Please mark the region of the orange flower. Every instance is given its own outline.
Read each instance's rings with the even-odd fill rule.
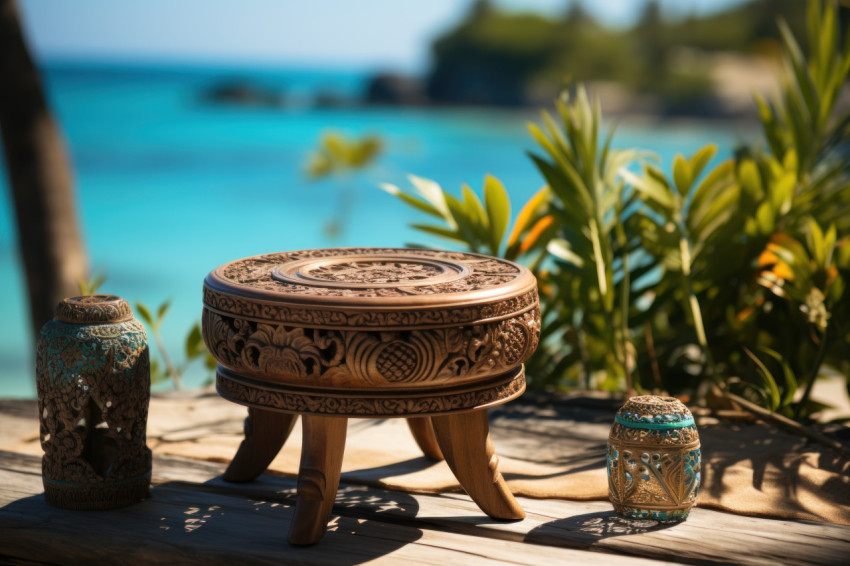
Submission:
[[[793,273],[789,265],[782,260],[768,248],[761,253],[758,259],[758,266],[764,268],[772,266],[772,269],[767,269],[764,271],[771,271],[778,280],[782,280],[793,281]]]

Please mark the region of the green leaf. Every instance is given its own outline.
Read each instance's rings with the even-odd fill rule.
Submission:
[[[819,33],[810,39],[810,44],[815,45],[814,37],[819,38],[819,46],[814,50],[816,53],[813,58],[818,64],[821,77],[815,77],[820,86],[824,86],[827,79],[838,50],[836,41],[839,35],[838,22],[836,16],[835,5],[831,2],[827,1],[824,7]]]
[[[730,159],[719,164],[706,175],[705,177],[698,185],[692,196],[689,208],[688,215],[696,215],[694,220],[699,221],[702,209],[710,205],[716,194],[733,183],[734,179],[733,175],[735,167],[734,160]]]
[[[787,55],[786,61],[791,68],[795,81],[795,85],[803,98],[805,109],[809,115],[810,121],[816,121],[820,111],[818,97],[814,84],[813,84],[802,52],[795,38],[784,20],[780,19],[778,22],[779,29]]]
[[[793,172],[789,172],[782,175],[779,179],[774,182],[770,188],[770,199],[773,206],[783,216],[791,210],[794,190],[796,183],[796,176]]]
[[[136,309],[139,315],[146,324],[152,328],[155,328],[154,320],[147,306],[140,302],[136,302]]]
[[[80,295],[92,295],[97,293],[101,285],[105,282],[106,278],[103,273],[98,273],[88,280],[82,279],[78,280],[78,288]]]
[[[823,231],[815,219],[809,217],[808,221],[809,233],[808,231],[810,249],[812,250],[816,264],[820,266],[824,265],[827,253]]]
[[[672,209],[674,205],[674,199],[668,188],[645,176],[640,177],[627,169],[624,168],[620,170],[620,174],[624,180],[645,195],[666,208]]]
[[[487,214],[477,194],[464,182],[462,186],[463,204],[468,216],[476,230],[477,234],[485,240],[489,232],[489,222]]]
[[[699,178],[704,168],[717,152],[717,146],[713,144],[708,144],[701,148],[691,156],[690,163],[692,182]]]
[[[834,253],[837,237],[837,231],[834,224],[828,228],[824,238],[824,245],[826,252],[822,266],[824,269],[828,269]]]
[[[445,238],[454,241],[466,244],[470,242],[462,237],[454,230],[439,226],[417,224],[413,224],[411,227],[420,231]]]
[[[416,189],[429,204],[439,211],[444,218],[448,220],[452,218],[446,200],[446,194],[439,185],[435,181],[412,175],[407,176]]]
[[[745,354],[757,365],[758,371],[767,390],[768,396],[767,395],[768,407],[769,411],[775,411],[780,406],[781,400],[780,393],[774,377],[762,361],[748,349],[744,348]]]
[[[683,197],[687,195],[693,182],[693,174],[690,163],[680,154],[676,154],[674,158],[673,171],[674,182],[679,193]]]
[[[200,325],[195,323],[186,338],[185,347],[186,356],[189,361],[203,354],[206,350],[202,340]]]
[[[155,384],[160,383],[166,381],[168,377],[163,370],[161,365],[158,360],[154,359],[150,359],[150,372],[151,384]]]
[[[171,300],[167,300],[161,304],[157,312],[156,321],[157,319],[157,324],[161,324],[162,321],[170,306]]]
[[[584,264],[584,260],[578,255],[573,252],[568,242],[562,239],[554,239],[547,244],[547,251],[557,258],[572,264],[578,267],[582,267]]]
[[[755,218],[760,234],[764,235],[768,235],[772,234],[775,226],[775,214],[770,202],[766,201],[761,203],[757,209]]]
[[[394,185],[386,183],[383,183],[378,186],[386,192],[398,198],[407,204],[419,210],[436,217],[444,219],[443,213],[435,207],[428,203],[418,199],[402,191]]]
[[[835,264],[838,269],[850,269],[850,237],[846,236],[838,240],[834,248]]]
[[[466,202],[461,201],[446,193],[446,202],[457,226],[457,233],[469,246],[471,251],[477,251],[482,241],[480,236],[481,226],[477,223],[477,219],[470,214],[478,215],[474,210],[470,210]]]
[[[508,195],[502,183],[496,178],[490,175],[486,175],[484,183],[484,191],[485,205],[489,219],[491,240],[491,251],[497,255],[510,219],[510,203]]]
[[[204,361],[204,365],[206,369],[211,370],[216,370],[217,366],[217,362],[213,356],[207,352]]]
[[[763,192],[761,177],[757,167],[754,161],[750,159],[744,159],[741,163],[738,172],[739,181],[744,191],[756,199],[760,199]]]
[[[769,348],[764,347],[759,350],[771,357],[779,363],[783,371],[784,381],[784,391],[782,397],[780,407],[790,406],[798,389],[798,384],[793,371],[790,366],[779,353]]]
[[[696,212],[692,207],[689,217],[689,226],[694,237],[702,240],[706,238],[708,234],[712,233],[728,219],[740,200],[740,188],[736,185],[731,185],[711,199],[706,201]]]

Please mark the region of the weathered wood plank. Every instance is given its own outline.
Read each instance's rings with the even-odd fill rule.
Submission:
[[[237,489],[225,494],[232,485],[214,479],[205,484],[167,481],[154,487],[151,499],[137,505],[114,511],[75,512],[49,507],[41,494],[41,478],[36,467],[37,458],[0,452],[0,561],[10,558],[54,564],[120,564],[124,566],[170,564],[202,564],[209,566],[240,564],[401,564],[506,564],[529,565],[567,561],[582,564],[608,564],[614,558],[604,554],[542,546],[529,551],[530,546],[511,540],[490,539],[368,518],[336,514],[337,509],[347,510],[349,505],[374,506],[374,495],[350,497],[334,508],[329,531],[320,544],[304,548],[289,546],[284,539],[293,515],[294,481],[275,477],[254,486],[260,497],[248,496]],[[197,476],[196,462],[175,460],[154,463],[160,479],[164,475]],[[654,565],[655,561],[627,557],[625,565]],[[216,473],[221,474],[224,466],[217,466]],[[212,465],[200,466],[208,472]]]
[[[212,565],[228,561],[263,564],[284,559],[312,564],[360,563],[372,560],[417,564],[453,561],[488,564],[490,559],[519,564],[541,564],[550,562],[609,563],[636,556],[657,560],[699,564],[839,564],[850,555],[850,526],[753,518],[695,508],[687,522],[668,527],[632,524],[616,517],[607,503],[519,499],[528,514],[524,522],[504,523],[488,519],[467,496],[456,494],[431,495],[407,493],[341,484],[333,510],[331,530],[319,545],[303,550],[287,546],[285,539],[295,499],[295,479],[265,475],[248,484],[229,484],[219,479],[225,465],[174,458],[156,458],[154,466],[155,487],[151,501],[119,511],[78,513],[50,508],[43,501],[37,457],[0,451],[0,553],[48,562],[57,560],[43,549],[43,540],[60,541],[68,555],[86,561],[93,545],[113,554],[94,557],[110,561],[127,548],[138,548],[139,563],[155,564],[183,556]],[[4,549],[18,540],[30,541],[13,554]],[[6,535],[6,528],[14,529],[14,535]]]

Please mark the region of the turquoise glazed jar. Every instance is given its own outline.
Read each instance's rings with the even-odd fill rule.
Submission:
[[[148,495],[151,475],[151,453],[146,444],[146,425],[150,394],[149,354],[145,330],[140,322],[134,318],[127,301],[114,295],[92,295],[67,299],[57,306],[55,317],[42,328],[37,346],[36,378],[37,384],[41,442],[44,452],[42,465],[46,502],[56,506],[74,509],[103,509],[124,506],[140,501]]]
[[[692,414],[683,403],[673,397],[637,396],[628,400],[617,413],[608,440],[607,466],[609,489],[609,498],[618,514],[629,519],[649,519],[663,522],[684,520],[695,503],[700,482],[700,442]]]

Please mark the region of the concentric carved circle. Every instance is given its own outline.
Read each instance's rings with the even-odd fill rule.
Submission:
[[[271,278],[286,283],[317,287],[349,289],[367,289],[390,288],[432,285],[454,281],[469,275],[469,269],[462,265],[445,261],[420,258],[402,259],[388,255],[362,255],[353,259],[347,256],[326,258],[310,258],[283,264],[271,270]]]

